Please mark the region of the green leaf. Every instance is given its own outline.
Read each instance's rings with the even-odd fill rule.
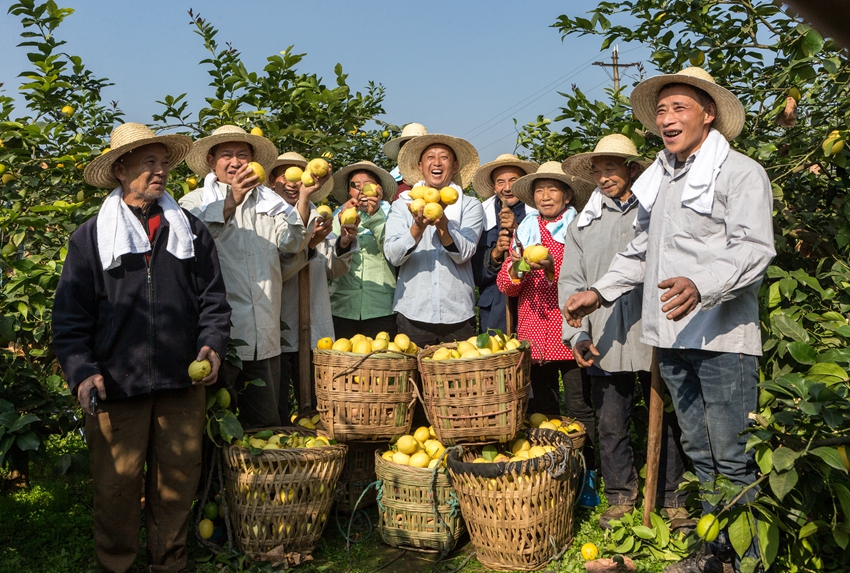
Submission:
[[[824,42],[823,38],[813,27],[804,36],[802,44],[802,49],[806,56],[811,57],[817,54],[823,48]]]
[[[802,342],[795,341],[788,344],[787,348],[792,357],[798,362],[802,364],[812,365],[816,363],[817,359],[817,354],[811,346]]]
[[[620,545],[613,548],[612,551],[619,554],[624,554],[628,553],[632,551],[634,547],[635,541],[634,537],[627,537]]]
[[[642,525],[638,525],[633,527],[634,533],[639,537],[646,540],[654,540],[656,536],[655,532],[649,527]]]
[[[37,450],[41,442],[35,432],[30,431],[23,434],[18,435],[15,441],[18,448],[23,451],[32,450]]]
[[[755,521],[752,515],[746,507],[741,507],[737,516],[730,518],[730,523],[728,529],[729,538],[732,545],[738,555],[742,557],[752,543],[753,538],[755,535]]]
[[[780,291],[786,299],[791,300],[798,284],[797,281],[791,278],[783,278],[778,282]]]
[[[823,382],[829,385],[848,380],[847,372],[835,363],[825,363],[821,362],[812,366],[806,374],[807,379],[819,382]]]
[[[769,473],[769,482],[772,490],[780,502],[796,485],[798,480],[798,475],[795,469],[793,468],[784,472],[777,471]]]
[[[842,550],[846,550],[847,546],[850,541],[850,526],[846,523],[837,524],[833,531],[833,536],[836,543]]]
[[[780,472],[785,471],[793,467],[796,460],[799,456],[799,453],[787,447],[779,446],[773,453],[773,467]]]
[[[762,473],[766,475],[773,469],[772,460],[773,450],[765,446],[757,449],[755,455],[755,459]]]
[[[818,529],[818,525],[814,522],[808,522],[801,528],[798,534],[798,538],[802,539],[816,533]]]
[[[233,412],[227,410],[221,420],[219,420],[220,434],[225,443],[230,444],[234,439],[241,440],[243,436],[243,429],[241,425]]]
[[[850,490],[842,484],[838,483],[833,483],[833,490],[838,498],[840,506],[845,517],[845,521],[850,521]]]
[[[659,547],[663,549],[666,548],[669,543],[670,537],[670,532],[668,524],[655,512],[651,512],[650,515],[651,523],[653,528],[657,533],[656,540]]]
[[[758,543],[762,560],[765,570],[768,570],[776,557],[779,547],[779,526],[772,520],[768,521],[764,517],[757,522],[758,538]]]
[[[810,450],[809,453],[819,457],[830,466],[846,473],[848,472],[844,465],[839,453],[838,453],[837,449],[830,447],[824,446]]]
[[[783,336],[799,342],[809,342],[809,338],[808,334],[800,324],[785,314],[777,313],[771,318],[776,327]]]
[[[781,295],[778,281],[770,284],[768,291],[768,308],[773,308],[779,305],[781,301]]]
[[[30,413],[21,416],[8,428],[11,433],[17,432],[32,423],[40,420],[38,416]]]

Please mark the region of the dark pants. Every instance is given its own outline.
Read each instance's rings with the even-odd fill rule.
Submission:
[[[651,384],[651,373],[643,371],[638,373],[624,372],[606,376],[592,376],[593,402],[597,415],[601,474],[604,480],[604,493],[610,505],[635,505],[639,493],[638,476],[634,464],[634,454],[631,444],[630,423],[632,419],[636,380],[640,382],[647,408],[650,402]],[[664,413],[657,498],[664,507],[684,507],[688,493],[676,491],[685,469],[680,439],[681,434],[675,414]],[[645,436],[646,427],[637,428],[638,435]]]
[[[184,389],[155,391],[150,394],[119,400],[101,402],[98,416],[86,416],[86,435],[94,488],[94,539],[99,571],[121,573],[129,571],[136,557],[139,545],[141,501],[140,496],[144,474],[145,494],[145,518],[148,571],[160,573],[182,571],[187,563],[186,546],[191,507],[201,475],[201,448],[205,415],[205,390],[201,385]]]
[[[418,347],[423,348],[428,345],[432,345],[465,340],[476,335],[476,322],[474,317],[458,323],[450,324],[433,324],[410,320],[401,314],[397,314],[397,320],[398,332],[406,334]]]
[[[548,415],[560,415],[559,382],[559,374],[563,383],[564,391],[564,401],[567,415],[581,422],[586,427],[587,437],[582,451],[588,469],[596,469],[594,444],[596,437],[595,416],[591,399],[591,383],[585,369],[580,369],[574,359],[567,361],[552,361],[539,364],[532,364],[530,372],[534,397],[529,402],[528,413],[542,413]]]
[[[336,338],[350,338],[357,334],[362,334],[365,336],[374,338],[380,332],[388,332],[391,341],[398,332],[397,328],[396,315],[392,314],[387,316],[377,317],[369,319],[359,320],[349,319],[333,316],[334,333]]]
[[[280,355],[280,396],[278,408],[280,417],[283,425],[289,425],[291,416],[289,399],[290,387],[295,389],[295,396],[299,409],[301,409],[300,398],[300,375],[299,352],[285,352]],[[317,404],[315,390],[315,369],[311,360],[310,369],[311,391],[310,404],[306,405],[308,409],[315,409]]]
[[[223,360],[220,371],[219,380],[234,392],[239,413],[238,417],[244,429],[272,427],[282,425],[278,407],[280,399],[280,357],[276,356],[271,358],[254,361],[243,361],[241,370],[228,362]],[[266,385],[260,386],[245,383],[258,379],[262,380]]]

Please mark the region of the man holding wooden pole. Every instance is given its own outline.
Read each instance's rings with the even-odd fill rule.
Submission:
[[[774,255],[771,186],[764,168],[728,145],[742,130],[746,114],[739,100],[701,68],[688,68],[679,73],[652,77],[638,84],[630,97],[635,114],[649,130],[662,138],[665,147],[632,188],[640,204],[636,224],[636,238],[612,262],[608,272],[591,289],[571,296],[564,306],[564,316],[573,327],[580,327],[582,318],[603,305],[607,306],[639,285],[644,284],[641,342],[655,346],[661,375],[667,385],[682,429],[682,444],[702,483],[722,474],[734,484],[744,486],[754,483],[758,469],[742,433],[751,423],[748,416],[757,406],[758,357],[762,354],[757,293],[766,269]],[[709,544],[692,557],[664,569],[669,573],[718,571],[729,540],[724,533],[716,544]],[[752,487],[740,501],[751,501],[757,492]],[[745,557],[757,556],[755,538]],[[702,510],[707,513],[715,509],[705,501]]]

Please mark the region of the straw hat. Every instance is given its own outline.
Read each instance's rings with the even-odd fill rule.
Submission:
[[[398,166],[404,180],[412,184],[424,179],[419,169],[420,158],[425,149],[434,144],[443,144],[452,149],[459,164],[459,168],[451,180],[463,188],[471,183],[474,174],[479,165],[479,157],[475,148],[466,140],[442,134],[430,134],[415,137],[402,148],[398,156]]]
[[[383,201],[390,201],[395,197],[397,190],[397,183],[390,173],[371,162],[364,160],[348,165],[333,173],[333,196],[341,205],[350,199],[349,190],[349,176],[352,172],[359,171],[368,171],[376,178],[383,191]]]
[[[290,151],[279,155],[275,161],[270,165],[267,171],[269,182],[269,186],[272,186],[274,170],[283,165],[296,166],[302,169],[306,168],[308,161],[300,154],[294,151]],[[310,195],[310,201],[316,203],[321,201],[327,197],[331,192],[334,186],[334,181],[331,177],[325,184]]]
[[[483,199],[487,199],[491,197],[495,194],[494,184],[491,177],[493,172],[500,167],[511,166],[519,168],[526,175],[533,173],[538,169],[538,164],[527,161],[522,161],[512,154],[501,154],[494,161],[487,163],[478,168],[475,173],[473,179],[473,187],[476,193]]]
[[[184,135],[166,135],[158,136],[148,127],[139,123],[128,122],[118,126],[112,131],[110,138],[110,150],[94,159],[86,168],[84,172],[84,178],[86,182],[93,186],[101,188],[116,188],[121,184],[112,172],[112,165],[124,155],[142,146],[153,143],[162,143],[168,151],[169,165],[172,169],[176,167],[183,161],[190,149],[192,144],[191,138]]]
[[[423,135],[428,135],[428,132],[424,125],[417,123],[409,123],[403,127],[400,137],[395,138],[386,142],[383,147],[383,151],[386,156],[393,160],[397,160],[402,144],[407,141],[415,137]]]
[[[565,173],[560,162],[556,161],[549,161],[542,164],[536,172],[522,177],[511,186],[512,194],[531,207],[536,208],[534,200],[533,183],[539,179],[552,179],[561,181],[569,186],[572,190],[574,195],[569,205],[573,207],[580,212],[584,207],[596,185],[571,174]]]
[[[742,104],[730,91],[716,84],[714,78],[707,72],[701,68],[695,67],[689,67],[675,74],[667,74],[649,78],[639,83],[631,93],[630,99],[635,115],[648,130],[657,135],[661,135],[655,123],[657,99],[660,92],[664,86],[674,83],[683,83],[702,89],[714,100],[717,108],[717,115],[712,125],[719,132],[728,140],[734,139],[742,130],[745,119],[745,112]]]
[[[209,152],[215,145],[228,142],[245,142],[253,146],[253,161],[260,163],[268,173],[272,164],[278,155],[278,151],[273,143],[265,137],[250,134],[238,126],[232,125],[225,125],[216,129],[211,135],[195,141],[186,159],[188,165],[197,175],[204,176],[211,171],[206,159]]]
[[[581,153],[568,158],[562,164],[563,172],[571,173],[589,182],[595,181],[592,171],[593,165],[592,161],[594,157],[605,156],[621,157],[626,159],[630,158],[644,170],[648,164],[646,160],[639,156],[636,147],[631,139],[621,134],[614,134],[603,137],[599,140],[593,152]]]

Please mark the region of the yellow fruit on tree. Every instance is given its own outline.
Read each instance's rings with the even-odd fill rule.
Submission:
[[[720,522],[714,514],[709,513],[702,516],[698,522],[696,528],[697,535],[706,542],[712,542],[718,537],[720,530]]]
[[[800,90],[796,87],[791,87],[788,91],[788,96],[792,98],[798,103],[801,98],[801,94]]]
[[[296,183],[300,181],[302,177],[303,173],[302,169],[296,166],[291,166],[285,170],[284,174],[284,178],[288,181],[292,183]]]
[[[352,347],[350,340],[346,338],[340,338],[335,341],[332,346],[333,350],[345,352],[350,352]]]
[[[694,55],[689,58],[689,62],[690,62],[692,66],[698,67],[702,66],[705,61],[705,55],[701,50]]]
[[[457,202],[459,195],[456,189],[452,187],[448,186],[440,189],[440,200],[443,204],[447,205],[451,205]]]
[[[201,380],[209,375],[211,371],[211,364],[207,359],[200,361],[193,361],[188,368],[188,374],[191,379],[196,382]]]
[[[6,170],[7,169],[5,165],[1,164],[0,165],[0,175],[2,175]]]
[[[403,352],[407,351],[411,343],[411,342],[408,336],[402,333],[398,333],[394,338],[393,341],[399,348]]]
[[[428,203],[437,203],[441,200],[440,191],[436,189],[427,186],[424,190],[423,196],[424,200]]]
[[[85,192],[81,190],[76,195],[76,200],[77,202],[81,202],[85,201],[86,195],[85,197]]]
[[[430,433],[427,427],[422,426],[417,428],[413,434],[413,437],[419,442],[424,443],[430,439]]]
[[[231,403],[231,396],[229,392],[226,388],[220,388],[216,393],[216,402],[222,409],[227,409]]]
[[[402,453],[410,455],[416,452],[418,448],[418,444],[414,436],[408,435],[403,435],[397,440],[396,445],[398,451]]]
[[[198,185],[198,180],[194,177],[188,177],[186,180],[187,185],[190,191],[196,189]]]
[[[841,445],[836,448],[842,460],[844,466],[850,473],[850,459],[848,459],[848,455],[846,447],[847,446]]]
[[[438,203],[429,203],[425,205],[423,212],[423,216],[433,221],[435,221],[441,218],[443,214],[443,210],[442,206]]]
[[[317,348],[324,350],[331,349],[333,346],[333,340],[329,337],[325,337],[318,340],[317,344]]]
[[[325,159],[320,157],[312,159],[307,165],[307,170],[311,173],[316,177],[321,178],[327,175],[329,170],[329,164]]]
[[[333,216],[333,212],[331,208],[327,205],[320,205],[317,209],[317,214],[325,220],[329,219]]]
[[[202,538],[207,539],[211,538],[213,534],[214,530],[214,526],[213,522],[209,519],[203,519],[199,524],[199,533]]]
[[[531,245],[524,250],[523,255],[526,260],[530,263],[537,263],[546,259],[549,255],[548,248],[542,245]]]
[[[264,134],[263,130],[259,127],[255,126],[250,130],[250,134],[253,135],[262,137]]]
[[[843,149],[844,143],[838,130],[833,130],[824,141],[822,145],[822,149],[826,155],[835,155]]]
[[[340,224],[345,225],[352,225],[357,224],[357,211],[354,207],[350,207],[341,213],[340,218]]]
[[[427,205],[426,201],[422,198],[417,198],[412,201],[409,206],[410,211],[414,214],[418,214],[421,209]]]
[[[582,545],[581,550],[580,549],[582,558],[588,561],[597,559],[599,555],[599,551],[597,546],[594,544],[589,542]]]
[[[4,173],[0,179],[1,180],[3,184],[7,184],[12,181],[16,179],[14,175],[10,173]]]
[[[361,194],[366,197],[376,197],[378,194],[376,184],[368,183],[363,186],[361,190]]]
[[[426,188],[423,186],[418,186],[413,188],[408,192],[408,196],[409,196],[411,200],[422,199],[424,198],[424,193]]]
[[[412,467],[422,468],[426,468],[430,462],[431,459],[426,452],[422,451],[423,452],[418,452],[411,455],[409,460],[408,465]]]
[[[74,114],[75,110],[72,106],[68,105],[66,105],[61,108],[61,113],[67,116],[70,116]]]

